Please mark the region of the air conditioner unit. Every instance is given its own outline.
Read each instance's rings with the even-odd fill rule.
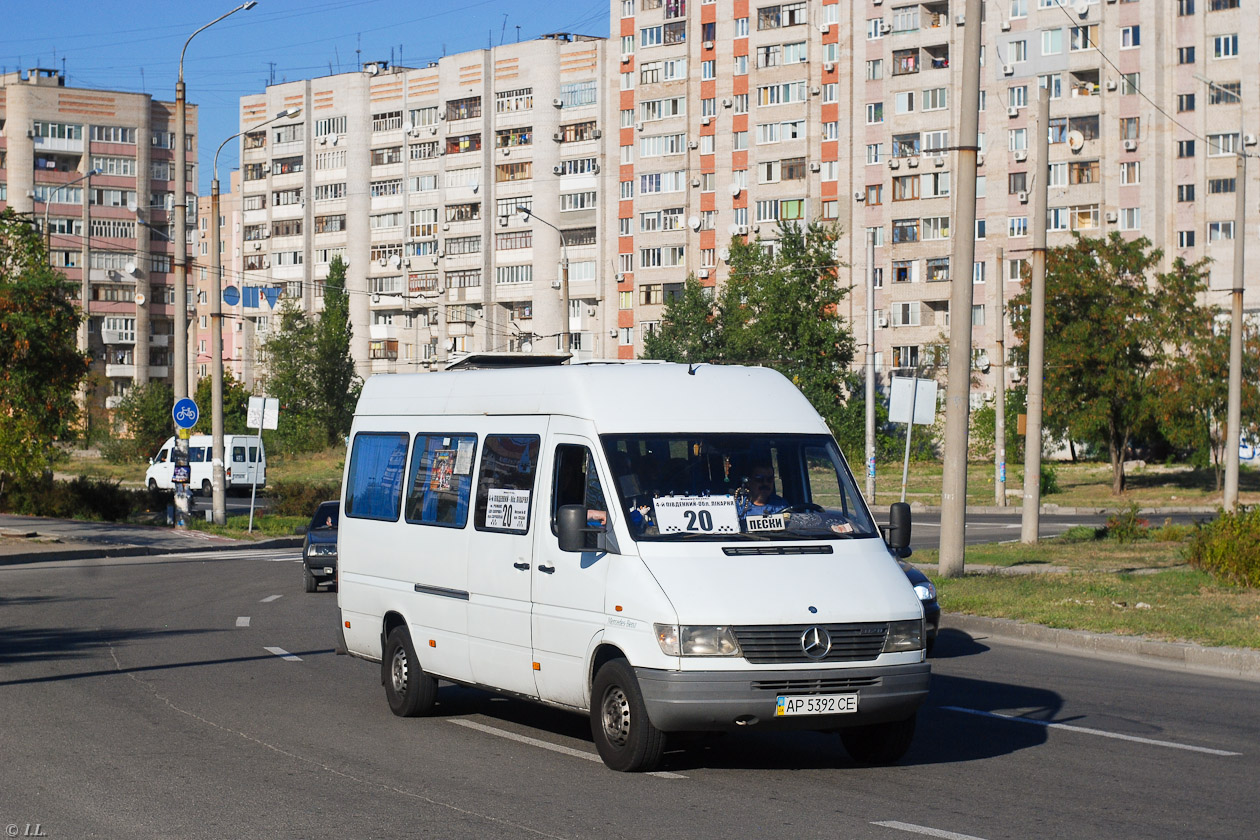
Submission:
[[[598,163],[593,164],[592,171],[593,174],[600,174],[600,167]]]
[[[705,50],[712,50],[714,47],[714,41],[706,41],[702,43]]]
[[[943,167],[945,163],[945,159],[943,155],[939,155],[934,158],[934,165],[939,168],[939,167]]]
[[[888,327],[888,319],[882,316],[877,319],[877,327],[884,328]]]
[[[438,151],[438,156],[444,156],[447,154],[447,150],[444,148],[440,148]]]
[[[892,32],[892,24],[885,22],[881,22],[879,29],[881,34],[888,34]]]
[[[981,167],[984,163],[984,154],[976,154],[976,165]]]
[[[723,107],[728,108],[732,107],[734,101],[728,97],[722,99],[722,103]]]
[[[553,289],[560,289],[562,284],[560,279],[556,279],[550,282]]]
[[[383,257],[378,260],[378,264],[382,267],[388,266],[388,259]]]
[[[1014,69],[1013,65],[1008,64],[1004,64],[1002,70],[1003,68],[1003,74],[1009,76],[1014,74]]]
[[[1029,197],[1028,191],[1019,191],[1017,194],[1018,201],[1022,204],[1028,203]]]
[[[1004,32],[1010,31],[1011,25],[1009,21],[1003,20],[1000,25],[1000,30]]]
[[[1108,79],[1105,84],[1107,90],[1112,91],[1117,90],[1117,82],[1113,79]]]
[[[824,23],[819,25],[819,31],[824,34],[828,33],[830,29],[830,24]]]
[[[1253,134],[1244,134],[1243,138],[1243,142],[1245,146],[1253,146],[1257,144],[1257,135]]]
[[[1012,105],[1007,108],[1007,112],[1009,117],[1017,117],[1019,114],[1019,107]]]
[[[27,130],[26,135],[27,139],[33,139],[37,136],[33,128]]]
[[[404,266],[410,268],[412,264],[412,261],[409,257],[402,261]]]
[[[854,192],[853,196],[855,201],[862,202],[866,200],[866,195],[864,191],[859,190]]]
[[[509,223],[509,218],[507,215],[499,216],[499,226],[507,226]]]
[[[635,124],[635,126],[636,130],[640,132],[644,131],[644,123],[640,122],[639,122]]]
[[[888,162],[889,168],[894,170],[900,168],[900,160],[896,158],[891,158]]]
[[[254,242],[253,245],[254,250],[261,250],[262,246],[262,242]]]
[[[262,261],[262,267],[265,269],[270,267],[270,262],[269,258],[264,258]]]
[[[816,85],[811,88],[811,95],[818,96],[821,92],[821,87]]]
[[[702,269],[697,272],[698,279],[708,279],[710,273],[708,269]]]
[[[451,228],[451,223],[449,222],[443,222],[442,225],[442,230],[450,230]]]
[[[553,98],[552,103],[554,107],[558,108],[562,108],[564,105],[564,99],[558,98]]]
[[[561,175],[563,172],[563,165],[558,164],[552,167],[553,174],[557,175]]]
[[[965,26],[965,14],[958,14],[956,17],[956,26]]]
[[[748,235],[749,229],[747,225],[739,225],[737,228],[737,235]]]
[[[1026,161],[1027,157],[1027,151],[1023,150],[1019,150],[1014,153],[1014,160],[1018,162]]]
[[[447,116],[445,112],[443,111],[439,111],[437,115],[438,119],[441,120],[446,120]]]
[[[510,148],[506,147],[502,148],[502,152],[505,157],[510,155]]]
[[[819,172],[821,167],[820,168],[820,163],[816,162],[812,162],[808,165],[811,172]]]
[[[698,141],[694,140],[688,141],[688,147],[693,150],[697,149],[699,145]]]
[[[322,136],[318,138],[319,145],[326,145],[328,141],[327,136]]]
[[[1133,139],[1125,139],[1123,142],[1123,147],[1125,151],[1135,151],[1137,148],[1137,140]]]
[[[410,136],[414,137],[418,137],[420,134],[420,130],[418,126],[412,126],[408,132]]]
[[[872,0],[872,4],[876,6],[878,6],[882,5],[882,0]]]
[[[699,178],[692,178],[690,183],[692,187],[699,187],[701,182]]]
[[[1115,223],[1118,219],[1118,213],[1114,211],[1107,211],[1105,214],[1105,220],[1110,223]]]
[[[562,142],[564,139],[564,132],[554,132],[552,136],[553,140],[557,142]]]
[[[711,124],[712,118],[708,116],[702,117],[701,124],[707,126]]]
[[[824,62],[824,71],[829,73],[835,70],[835,64],[832,62]]]
[[[632,57],[629,55],[622,55],[621,58],[621,63],[626,64],[630,63]]]
[[[600,139],[602,136],[602,130],[597,128],[591,131],[591,139]]]
[[[912,156],[907,159],[907,164],[908,168],[917,168],[919,163],[919,158],[916,156]]]
[[[436,256],[439,257],[444,257],[445,254],[444,249],[440,249],[436,251]]]

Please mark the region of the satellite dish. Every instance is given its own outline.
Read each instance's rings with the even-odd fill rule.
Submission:
[[[1078,16],[1083,18],[1087,16],[1089,9],[1089,4],[1088,0],[1078,0],[1074,6],[1074,9]]]
[[[393,267],[398,268],[401,264],[401,257],[396,254],[391,256],[390,261]]]
[[[129,198],[127,203],[127,207],[130,213],[134,213],[137,211],[138,207],[137,203],[134,198]]]
[[[738,235],[740,230],[740,225],[732,223],[728,227],[728,231],[731,236]]]
[[[730,187],[730,193],[733,197],[737,197],[740,193],[742,189],[740,185],[736,183],[732,183]]]
[[[146,296],[142,293],[137,293],[134,298],[135,302],[137,306],[143,306],[146,301]]]
[[[730,252],[728,248],[723,248],[719,250],[718,256],[723,260],[729,260]]]
[[[133,262],[127,262],[124,269],[127,274],[132,275],[136,275],[137,269],[137,265]]]
[[[1072,151],[1079,151],[1084,146],[1085,138],[1082,132],[1078,130],[1073,130],[1068,132],[1067,136],[1067,140],[1069,147]]]
[[[688,218],[688,223],[690,227],[693,231],[699,230],[701,225],[701,221],[700,217],[694,215]]]

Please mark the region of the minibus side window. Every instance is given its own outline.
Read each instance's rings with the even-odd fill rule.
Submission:
[[[562,444],[556,447],[551,513],[552,532],[556,534],[556,520],[558,509],[565,505],[583,505],[587,512],[587,522],[589,526],[608,524],[607,505],[589,448],[580,445]],[[597,547],[598,534],[589,532],[584,534],[584,546],[592,550]]]
[[[349,517],[395,521],[400,513],[408,444],[407,435],[402,433],[358,433],[352,443],[350,467],[347,476],[345,515]]]
[[[474,525],[479,530],[524,534],[528,532],[540,446],[540,437],[531,435],[487,435],[478,480]]]
[[[232,452],[232,458],[234,463],[245,463],[245,448],[242,446],[234,446]]]
[[[465,527],[472,493],[472,471],[475,460],[477,437],[471,434],[421,434],[415,437],[410,469],[411,479],[404,511],[407,522],[461,528]]]
[[[190,463],[201,463],[205,462],[206,447],[190,447],[189,451],[190,455],[189,459]]]

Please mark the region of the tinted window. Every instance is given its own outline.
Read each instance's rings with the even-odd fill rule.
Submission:
[[[407,435],[399,433],[360,433],[354,438],[346,491],[346,515],[357,518],[397,520],[400,510],[407,450]]]
[[[318,507],[313,517],[309,526],[309,530],[326,529],[328,528],[337,529],[339,521],[339,514],[340,504],[337,502],[325,502]]]
[[[412,522],[461,528],[466,525],[472,486],[472,474],[476,451],[476,435],[431,435],[421,434],[416,436],[411,461],[411,479],[405,508],[407,521]]]
[[[232,460],[236,463],[244,463],[245,459],[245,451],[243,446],[234,446],[232,450]]]
[[[190,447],[189,452],[189,459],[190,463],[202,463],[206,461],[206,447]]]
[[[540,443],[540,437],[524,435],[517,436],[491,435],[486,437],[478,480],[475,525],[479,530],[499,531],[511,533],[527,533]]]

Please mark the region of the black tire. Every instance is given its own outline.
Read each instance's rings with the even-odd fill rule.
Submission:
[[[150,492],[156,492],[158,489],[158,485],[155,479],[151,478],[148,481],[148,488]]]
[[[590,717],[592,735],[598,752],[605,764],[611,769],[622,772],[644,772],[653,770],[658,766],[664,751],[665,735],[650,722],[634,672],[625,659],[615,659],[603,664],[593,681]]]
[[[201,492],[204,497],[210,497],[213,492],[213,486],[211,481],[207,479],[203,479],[201,486]]]
[[[319,583],[309,568],[303,563],[303,572],[305,591],[307,593],[313,593],[317,591]]]
[[[903,757],[910,747],[916,728],[917,716],[912,716],[904,720],[866,725],[842,729],[839,734],[845,748],[854,761],[860,764],[873,766],[893,764]]]
[[[392,629],[387,639],[383,660],[383,675],[387,700],[392,712],[399,717],[416,717],[428,713],[435,704],[437,689],[437,681],[420,667],[408,630],[402,626]]]

